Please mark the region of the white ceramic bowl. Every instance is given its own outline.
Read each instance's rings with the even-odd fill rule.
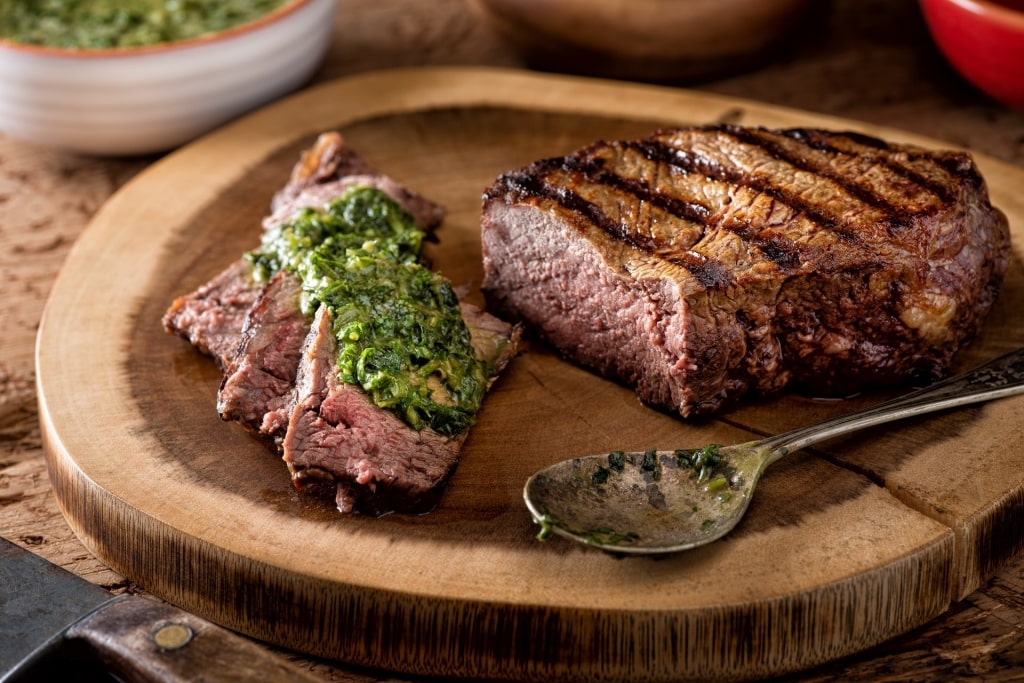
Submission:
[[[191,40],[138,48],[75,50],[24,45],[0,40],[0,131],[12,137],[73,152],[98,155],[133,155],[164,151],[191,140],[241,114],[289,92],[309,79],[324,57],[332,35],[337,0],[293,0],[264,17],[230,29]]]

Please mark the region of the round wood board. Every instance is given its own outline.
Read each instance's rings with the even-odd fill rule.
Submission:
[[[338,129],[369,163],[449,208],[433,264],[457,283],[480,283],[479,216],[482,190],[504,170],[596,140],[646,135],[660,125],[715,122],[850,129],[941,147],[901,132],[682,90],[475,68],[431,68],[365,74],[316,87],[247,117],[157,162],[110,200],[76,244],[53,290],[40,327],[37,362],[41,418],[54,490],[70,526],[100,558],[156,595],[238,631],[310,654],[404,673],[517,680],[698,680],[759,677],[807,667],[861,650],[921,624],[970,592],[1024,546],[1024,396],[901,423],[792,455],[769,470],[745,520],[731,536],[706,548],[666,558],[618,558],[558,539],[541,543],[519,496],[526,477],[551,461],[592,452],[734,442],[803,425],[886,398],[881,393],[828,402],[795,395],[748,403],[711,421],[687,422],[640,406],[631,391],[570,365],[539,345],[527,344],[489,396],[439,508],[425,516],[344,517],[323,499],[293,490],[283,462],[235,425],[220,421],[214,407],[219,374],[212,361],[162,330],[159,318],[174,297],[191,290],[255,244],[270,197],[319,131]],[[1024,326],[1014,306],[1024,293],[1024,270],[1017,247],[1002,297],[977,342],[958,357],[958,370],[1024,344]],[[1024,170],[979,157],[994,203],[1009,215],[1015,241],[1024,225]]]

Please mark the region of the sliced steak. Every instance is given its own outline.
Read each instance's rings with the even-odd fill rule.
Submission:
[[[301,347],[310,327],[310,318],[301,311],[301,280],[282,270],[264,288],[245,319],[237,351],[227,369],[218,394],[218,412],[224,420],[237,420],[253,431],[273,439],[285,429],[298,366]]]
[[[336,484],[336,503],[340,511],[379,515],[392,512],[423,513],[435,506],[445,483],[457,465],[461,448],[468,432],[450,439],[430,429],[414,430],[389,411],[377,408],[363,391],[338,379],[336,342],[327,308],[322,306],[317,313],[303,348],[296,387],[295,405],[282,446],[284,459],[297,486],[327,482]],[[517,330],[469,304],[462,304],[463,315],[470,329],[478,356],[495,368],[495,376],[511,357],[516,348]]]
[[[271,200],[271,215],[264,221],[264,227],[269,228],[289,218],[300,208],[319,207],[342,194],[348,187],[360,185],[374,187],[386,193],[411,215],[419,226],[430,232],[442,222],[445,213],[444,208],[372,168],[347,144],[342,135],[336,132],[329,132],[319,135],[312,148],[301,153],[299,162],[294,166],[288,182]]]
[[[249,262],[243,258],[194,293],[176,300],[164,320],[165,327],[216,357],[226,373],[218,394],[218,409],[224,419],[238,421],[282,451],[296,485],[327,481],[337,488],[336,503],[343,512],[357,511],[376,515],[394,511],[423,513],[434,505],[456,465],[466,433],[447,438],[427,428],[416,431],[389,411],[377,407],[361,389],[339,381],[337,346],[326,307],[314,317],[302,313],[300,279],[282,270],[265,287],[255,282]],[[369,168],[336,134],[324,134],[295,167],[288,185],[276,195],[263,229],[272,229],[305,207],[321,207],[353,186],[370,186],[384,191],[401,205],[429,235],[444,217],[443,208]],[[493,370],[492,380],[515,352],[519,330],[468,304],[462,304],[462,316],[469,329],[474,350]]]
[[[236,420],[267,439],[278,439],[283,435],[301,346],[312,319],[299,310],[299,282],[290,276],[278,276],[265,286],[253,280],[251,266],[242,258],[197,291],[176,300],[164,318],[165,329],[192,342],[202,352],[215,356],[225,373],[218,396],[218,411],[225,420]],[[429,234],[444,218],[444,208],[369,167],[345,142],[338,132],[321,134],[312,148],[302,154],[287,184],[272,200],[273,213],[263,221],[265,231],[291,218],[300,209],[321,207],[353,186],[370,186],[384,191],[410,214]]]
[[[362,185],[375,187],[385,192],[410,213],[420,226],[430,232],[440,224],[444,216],[444,208],[368,166],[337,132],[328,132],[320,135],[312,148],[304,152],[292,172],[288,182],[271,200],[271,213],[264,221],[264,229],[268,229],[291,217],[297,210],[307,207],[318,207],[343,193],[349,186]],[[231,365],[241,339],[245,318],[264,286],[254,281],[250,264],[244,259],[240,259],[193,292],[175,299],[162,321],[166,330],[187,340],[203,353],[213,356],[224,370]]]
[[[271,203],[272,212],[291,201],[304,190],[324,184],[332,183],[341,178],[360,175],[379,175],[352,148],[348,146],[342,135],[336,132],[328,132],[319,135],[311,148],[302,152],[298,161],[293,168],[288,181],[283,188],[276,193]]]
[[[642,401],[688,416],[715,412],[747,393],[770,394],[793,384],[819,394],[841,394],[915,378],[934,379],[944,373],[956,351],[974,336],[997,296],[1010,256],[1006,217],[990,205],[985,185],[969,154],[887,143],[861,134],[796,129],[774,130],[722,125],[661,131],[643,140],[596,143],[564,157],[543,160],[500,176],[485,194],[482,221],[484,290],[496,310],[520,321],[568,358],[635,387]]]
[[[211,280],[190,294],[175,299],[163,319],[163,325],[168,332],[182,337],[195,346],[200,352],[214,357],[223,370],[231,364],[237,350],[246,315],[258,297],[261,288],[253,282],[251,265],[246,259],[239,259]]]

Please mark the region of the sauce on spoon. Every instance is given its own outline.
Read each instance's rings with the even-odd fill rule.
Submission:
[[[723,537],[739,523],[749,505],[756,484],[767,467],[782,456],[816,443],[867,427],[943,409],[1024,393],[1024,349],[1018,349],[966,372],[870,408],[763,440],[727,446],[710,445],[690,450],[617,451],[562,461],[535,473],[525,484],[523,498],[535,522],[541,526],[540,539],[554,534],[611,552],[630,554],[666,554],[701,546]]]

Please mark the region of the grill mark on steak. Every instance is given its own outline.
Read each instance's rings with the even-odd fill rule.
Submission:
[[[577,174],[572,185],[601,185],[662,210],[673,216],[699,225],[706,230],[716,226],[712,210],[705,204],[672,196],[657,190],[638,178],[628,178],[608,169],[608,159],[583,155],[575,157],[545,159],[534,163],[527,170],[503,175],[490,193],[511,191],[521,196],[550,200],[575,213],[613,238],[634,248],[658,256],[667,262],[686,269],[707,289],[720,289],[733,284],[733,278],[726,267],[712,259],[692,251],[681,253],[673,249],[666,239],[641,233],[608,216],[598,205],[583,198],[568,185],[552,183],[549,178],[553,172],[560,171]],[[755,247],[765,258],[783,270],[790,270],[799,266],[802,260],[800,249],[790,240],[778,234],[759,235],[746,224],[720,223],[718,227],[730,230]],[[622,148],[638,151],[651,161],[650,151],[625,143]]]
[[[610,236],[638,248],[644,248],[633,233],[627,231],[621,223],[611,219],[595,204],[586,200],[567,187],[557,187],[545,181],[545,177],[551,168],[557,164],[557,160],[540,161],[528,171],[513,172],[504,174],[500,177],[501,193],[510,192],[521,198],[547,199],[555,202],[564,208],[581,216]],[[495,196],[493,189],[486,197]],[[558,163],[557,168],[563,167]]]
[[[610,217],[596,204],[587,200],[566,186],[556,186],[546,181],[546,176],[552,169],[575,170],[573,163],[566,165],[555,159],[537,161],[528,171],[505,173],[485,196],[490,198],[510,192],[522,199],[529,198],[550,200],[567,210],[576,214],[614,239],[641,251],[655,254],[668,248],[665,241],[650,235],[642,235]],[[707,289],[726,287],[732,282],[728,272],[722,265],[693,252],[665,257],[666,261],[686,269]],[[706,221],[707,214],[681,201],[667,201],[673,199],[663,195],[659,208],[674,207],[686,218],[692,215]],[[612,173],[599,173],[587,180],[626,191],[643,187],[638,183],[618,183]],[[643,189],[638,199],[655,194],[648,189]]]
[[[825,208],[811,203],[764,178],[753,175],[739,167],[725,167],[717,162],[692,151],[673,147],[660,140],[649,138],[642,140],[625,142],[624,144],[635,149],[653,162],[665,164],[687,174],[699,174],[713,179],[730,183],[738,187],[747,187],[771,197],[803,213],[820,226],[831,231],[844,241],[855,244],[860,242],[860,236],[844,227],[836,216],[827,212]]]
[[[800,249],[793,241],[781,235],[773,234],[762,236],[754,234],[749,225],[739,224],[735,225],[723,224],[723,228],[729,230],[745,241],[755,246],[764,257],[779,267],[781,271],[790,271],[799,267],[803,259]]]
[[[968,183],[972,188],[981,188],[985,182],[976,166],[967,154],[960,152],[934,152],[922,149],[909,149],[905,147],[899,151],[911,162],[926,161],[942,168],[955,180]],[[826,137],[836,141],[844,138],[860,145],[888,153],[893,150],[893,146],[879,138],[850,131],[838,134],[823,135],[819,130],[791,129],[779,132],[794,134],[802,133],[810,140],[816,140],[815,144],[827,145]],[[875,156],[872,160],[881,163],[884,158]],[[946,187],[950,189],[956,187],[954,183]],[[905,169],[912,173],[914,169]]]
[[[858,179],[842,173],[826,163],[815,162],[805,153],[788,149],[771,138],[771,134],[764,130],[723,124],[718,130],[733,137],[743,143],[760,148],[775,158],[784,161],[796,168],[818,175],[831,181],[855,198],[886,213],[885,219],[893,228],[904,229],[909,225],[909,218],[905,214],[905,205],[893,201],[861,183]],[[898,170],[887,158],[882,165],[892,170]],[[836,149],[835,154],[844,154]]]
[[[562,166],[581,171],[584,176],[582,181],[613,188],[667,212],[671,215],[702,226],[706,230],[716,226],[711,208],[699,202],[681,199],[653,189],[649,184],[636,178],[628,178],[607,169],[607,159],[582,157],[578,160],[571,159]],[[799,265],[801,259],[799,250],[790,240],[778,235],[761,236],[753,232],[748,225],[738,225],[719,223],[718,227],[731,230],[743,239],[756,247],[766,258],[785,270],[792,269]],[[708,289],[728,286],[733,281],[725,268],[701,255],[691,251],[681,255],[668,255],[663,257],[669,262],[687,268]],[[641,240],[636,231],[628,231],[636,247],[655,253],[671,251],[667,240],[653,236]],[[614,238],[618,234],[610,233]]]
[[[957,192],[950,183],[942,183],[911,167],[898,162],[886,153],[889,149],[889,145],[880,139],[854,132],[846,132],[841,135],[855,144],[856,148],[841,147],[836,144],[836,136],[824,137],[803,129],[788,129],[777,132],[783,135],[803,143],[814,149],[831,154],[854,154],[871,163],[884,165],[893,172],[909,180],[933,194],[942,202],[954,201]],[[953,176],[968,180],[976,186],[980,177],[975,173],[971,174],[965,173],[962,162],[958,160],[950,163],[945,158],[923,153],[907,153],[905,158],[912,163],[928,158]],[[866,147],[869,151],[858,148]]]
[[[643,140],[595,144],[572,156],[540,160],[522,171],[505,174],[491,193],[503,184],[524,196],[547,199],[576,214],[617,241],[688,270],[707,289],[730,286],[734,280],[727,268],[704,255],[678,251],[665,238],[639,231],[609,216],[604,206],[582,196],[576,188],[601,186],[708,230],[721,229],[730,231],[783,271],[798,269],[807,257],[802,246],[771,229],[757,228],[733,217],[723,221],[711,207],[688,198],[673,196],[654,187],[638,176],[624,177],[600,153],[609,149],[635,152],[652,164],[666,166],[685,175],[701,175],[733,187],[735,194],[747,188],[799,213],[843,242],[864,247],[866,238],[839,212],[859,209],[872,210],[871,228],[891,233],[906,230],[922,212],[933,212],[941,202],[921,200],[921,192],[942,197],[954,193],[949,185],[904,167],[879,150],[867,157],[822,141],[844,136],[824,136],[808,130],[769,131],[722,124],[699,129],[712,135],[724,135],[755,150],[754,164],[761,158],[781,161],[794,170],[818,176],[833,184],[845,199],[829,203],[808,199],[778,180],[779,171],[758,173],[740,164],[726,165],[698,150],[671,145],[660,133]],[[909,185],[884,194],[845,168],[829,166],[829,159],[811,159],[810,151],[824,152],[827,148],[831,154],[872,164],[877,161],[895,177],[906,179]],[[806,148],[806,154],[782,144],[780,138],[796,141]],[[933,158],[945,155],[921,156],[938,169]],[[848,139],[859,145],[859,138],[854,134]]]
[[[607,159],[583,157],[579,159],[570,158],[562,167],[582,173],[586,181],[611,187],[634,196],[638,200],[645,201],[679,218],[706,226],[709,224],[712,214],[711,210],[701,203],[680,199],[652,189],[649,185],[635,178],[627,178],[607,169]]]
[[[671,263],[685,268],[706,290],[723,289],[733,284],[733,277],[721,263],[695,252],[689,252],[685,254],[667,259]]]

